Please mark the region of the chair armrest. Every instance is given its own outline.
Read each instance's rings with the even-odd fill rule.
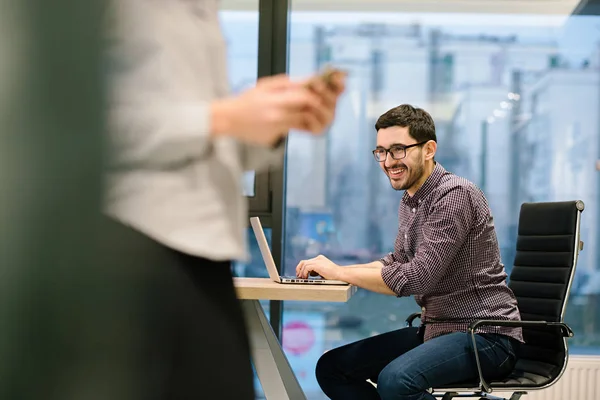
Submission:
[[[421,313],[417,312],[416,313],[412,313],[406,320],[406,325],[407,327],[411,327],[413,326],[412,324],[415,318],[421,318]]]
[[[470,333],[471,332],[482,326],[509,327],[559,327],[564,337],[574,337],[574,332],[567,324],[560,322],[534,321],[518,321],[496,320],[478,320],[471,323],[468,329]]]
[[[564,337],[573,337],[574,333],[570,327],[564,323],[560,322],[534,321],[518,321],[496,320],[478,320],[470,323],[468,330],[471,336],[480,383],[479,381],[480,389],[488,393],[493,392],[490,386],[483,378],[475,337],[476,329],[482,326],[494,326],[498,327],[502,326],[509,327],[559,327]]]

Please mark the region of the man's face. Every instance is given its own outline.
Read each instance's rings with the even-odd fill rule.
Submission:
[[[396,190],[409,190],[418,183],[423,176],[425,171],[425,159],[422,146],[416,146],[405,149],[406,156],[402,159],[398,160],[392,158],[392,155],[388,152],[386,159],[379,162],[380,166],[390,180],[391,186]],[[387,149],[396,146],[409,146],[418,142],[409,135],[409,127],[403,127],[395,126],[387,128],[380,129],[377,134],[377,147]]]

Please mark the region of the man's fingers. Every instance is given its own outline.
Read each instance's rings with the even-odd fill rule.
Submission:
[[[298,265],[296,268],[296,276],[304,279],[308,278],[309,274],[311,273],[310,260],[302,260]]]
[[[304,279],[308,278],[312,270],[312,267],[311,260],[304,260],[302,264],[301,276],[300,277]]]
[[[298,276],[300,277],[302,273],[305,260],[301,260],[298,264],[296,268],[296,276]]]
[[[301,278],[305,279],[309,276],[306,275],[308,274],[307,267],[306,263],[304,263],[302,267],[302,269],[300,275]]]
[[[304,264],[302,268],[301,276],[300,277],[304,279],[307,278],[306,264]]]
[[[311,263],[306,265],[304,270],[305,276],[305,278],[309,278],[309,277],[314,275],[314,264]]]

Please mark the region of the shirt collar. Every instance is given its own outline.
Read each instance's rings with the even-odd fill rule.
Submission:
[[[437,186],[439,182],[442,177],[446,172],[445,168],[438,162],[436,162],[433,171],[423,184],[412,197],[405,191],[402,201],[408,205],[414,207],[430,194]]]

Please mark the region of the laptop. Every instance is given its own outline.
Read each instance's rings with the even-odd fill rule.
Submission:
[[[288,284],[300,284],[333,285],[349,285],[346,282],[334,280],[329,280],[317,277],[305,279],[292,276],[279,276],[277,269],[259,218],[260,217],[253,217],[249,219],[259,246],[260,251],[267,269],[270,279],[277,283]]]

